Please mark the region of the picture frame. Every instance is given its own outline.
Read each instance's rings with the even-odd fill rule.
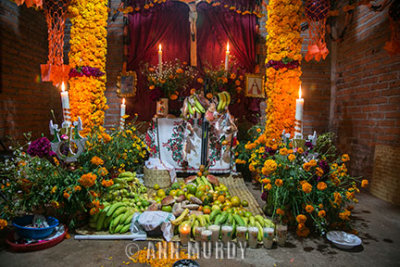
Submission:
[[[246,73],[246,79],[245,96],[248,97],[261,98],[265,98],[264,83],[264,76],[261,74]]]
[[[117,93],[118,97],[122,98],[131,97],[135,97],[137,89],[137,75],[135,71],[129,71],[124,74],[121,73],[117,78],[117,88],[118,86]]]

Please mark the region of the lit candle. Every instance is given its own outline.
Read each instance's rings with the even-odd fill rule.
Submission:
[[[123,118],[125,115],[126,107],[125,103],[125,99],[124,97],[121,104],[120,113],[120,123],[122,128],[124,125],[125,119]]]
[[[62,105],[64,121],[70,121],[70,111],[69,98],[68,91],[65,90],[65,86],[64,82],[62,82],[61,87],[61,95]]]
[[[187,245],[190,239],[190,231],[191,229],[189,225],[185,224],[179,227],[180,236],[180,240],[182,245]]]
[[[162,48],[161,44],[159,44],[158,57],[158,70],[161,75],[162,69]]]
[[[227,44],[226,54],[225,61],[225,71],[228,71],[229,63],[229,57],[230,53],[229,48],[229,41]]]
[[[302,128],[303,120],[303,112],[304,100],[302,97],[301,86],[300,84],[299,93],[299,97],[300,98],[296,99],[296,104],[295,123],[295,138],[302,138],[303,126]]]

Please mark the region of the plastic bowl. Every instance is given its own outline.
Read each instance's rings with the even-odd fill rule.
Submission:
[[[47,222],[49,225],[49,227],[40,228],[36,228],[24,227],[27,225],[32,224],[33,216],[34,215],[26,215],[26,216],[14,218],[13,222],[12,223],[15,228],[18,235],[25,238],[34,239],[40,239],[45,238],[52,234],[55,228],[59,225],[59,221],[55,218],[50,216],[46,218]]]

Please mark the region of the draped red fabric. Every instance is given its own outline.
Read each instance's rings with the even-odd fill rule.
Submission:
[[[183,61],[189,62],[190,56],[190,39],[189,8],[183,3],[168,1],[161,5],[157,5],[153,8],[129,15],[129,23],[130,41],[128,53],[128,69],[138,71],[138,89],[136,97],[128,100],[128,114],[139,113],[139,120],[150,120],[155,112],[155,101],[150,99],[150,93],[146,85],[146,78],[140,72],[140,64],[148,62],[153,65],[158,63],[157,55],[158,44],[161,43],[163,48],[163,61],[171,61],[177,58]],[[200,70],[206,63],[215,66],[222,64],[225,59],[226,44],[229,40],[232,55],[236,58],[238,63],[247,72],[253,72],[255,65],[255,37],[256,17],[252,15],[241,15],[221,7],[214,7],[206,3],[199,3],[198,7],[197,34],[197,49],[198,63]],[[232,112],[236,117],[242,114],[253,114],[258,111],[258,101],[253,99],[243,99],[242,103],[233,106]]]
[[[139,113],[139,120],[150,120],[154,114],[156,102],[150,99],[150,92],[147,87],[146,77],[141,73],[140,69],[145,62],[155,66],[158,62],[158,45],[162,43],[163,57],[163,62],[172,61],[176,58],[182,61],[188,62],[190,57],[189,22],[189,9],[186,4],[175,2],[168,2],[162,5],[159,5],[151,9],[137,13],[129,14],[129,31],[130,42],[128,48],[128,70],[133,70],[137,72],[138,76],[137,97],[128,99],[129,103],[127,113],[130,114]]]

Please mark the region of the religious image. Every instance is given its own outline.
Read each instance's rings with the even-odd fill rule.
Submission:
[[[264,90],[264,77],[263,75],[251,74],[246,74],[246,96],[249,97],[263,98],[265,97]]]

